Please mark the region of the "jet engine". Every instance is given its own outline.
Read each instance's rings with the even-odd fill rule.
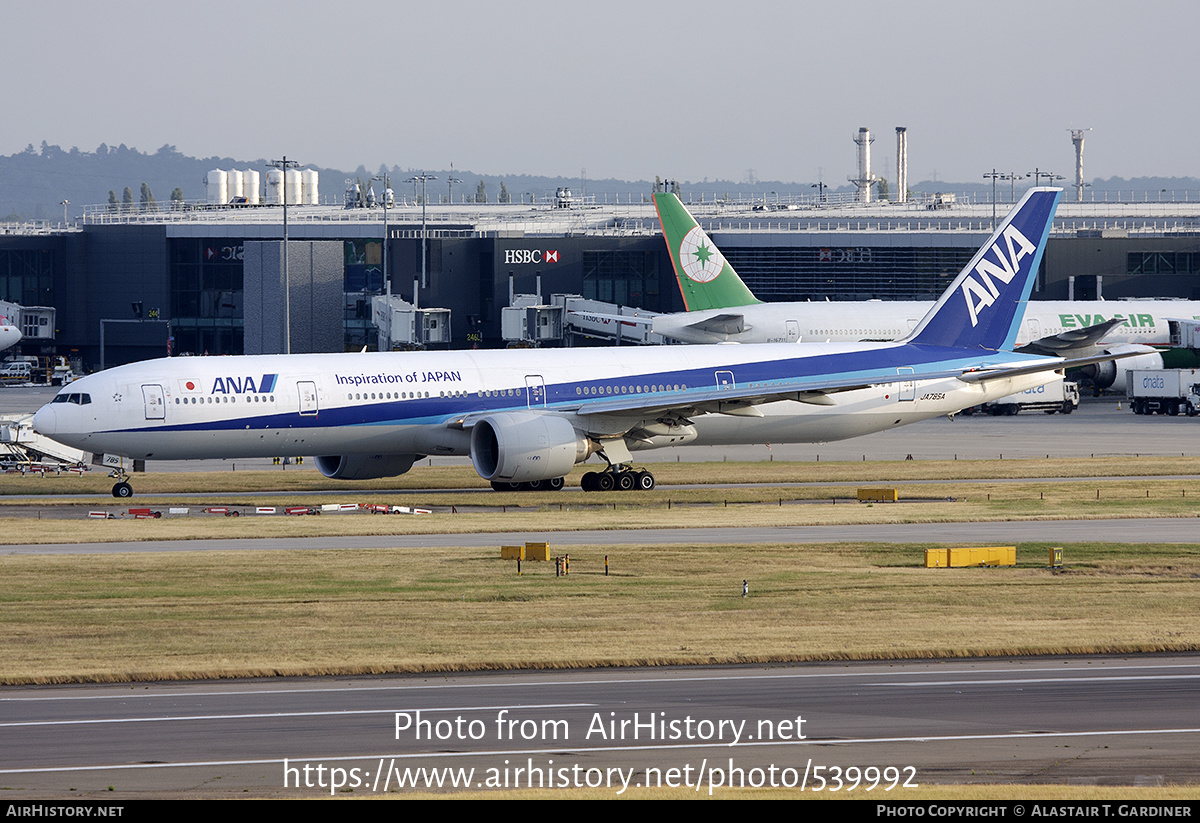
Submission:
[[[1102,353],[1115,354],[1130,352],[1143,352],[1145,353],[1117,360],[1106,361],[1082,367],[1080,371],[1092,384],[1098,390],[1115,386],[1119,390],[1124,390],[1126,383],[1126,371],[1133,370],[1162,369],[1163,365],[1162,355],[1158,350],[1150,346],[1135,344],[1122,344],[1105,348]]]
[[[524,412],[492,414],[479,420],[472,426],[470,452],[475,471],[484,479],[516,483],[553,479],[565,476],[576,463],[586,459],[591,450],[588,438],[578,432],[568,420],[553,415]]]
[[[315,456],[316,465],[323,475],[328,478],[352,480],[373,479],[397,476],[408,472],[415,461],[424,456],[411,454],[350,454],[346,455]]]

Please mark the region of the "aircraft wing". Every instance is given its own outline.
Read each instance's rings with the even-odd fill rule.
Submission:
[[[836,405],[836,401],[828,395],[892,383],[962,376],[963,368],[880,376],[836,379],[804,378],[747,383],[735,388],[706,390],[668,390],[648,395],[594,400],[547,409],[547,413],[571,413],[586,417],[601,415],[630,416],[656,415],[669,413],[688,416],[710,413],[739,414],[749,416],[764,416],[754,406],[766,403],[787,400],[824,406]],[[445,424],[450,428],[469,429],[489,413],[476,413],[450,420]],[[1054,369],[1058,361],[1049,362],[1042,360],[1037,370]]]
[[[762,404],[785,400],[825,406],[837,405],[832,394],[895,383],[956,377],[967,380],[966,375],[979,375],[970,378],[969,382],[978,382],[1010,376],[1017,373],[1031,373],[1062,368],[1062,361],[1042,359],[1022,369],[1002,369],[965,372],[960,368],[931,371],[839,379],[805,378],[750,382],[735,388],[709,390],[701,392],[691,390],[675,392],[667,391],[647,397],[601,399],[565,409],[582,416],[661,413],[670,411],[686,415],[709,413],[756,413],[749,408]],[[1098,359],[1111,359],[1110,355]]]
[[[1139,355],[1143,352],[1114,353],[1072,359],[1052,358],[1032,360],[1024,364],[965,370],[961,368],[878,376],[866,378],[771,380],[760,383],[751,382],[735,388],[695,391],[663,392],[647,397],[600,399],[561,409],[583,416],[676,413],[686,416],[711,413],[762,415],[754,406],[784,400],[827,406],[836,405],[833,394],[889,384],[954,377],[968,383],[977,383],[1049,371],[1057,372],[1105,361]],[[463,420],[464,427],[469,427],[470,422]]]
[[[1059,334],[1045,337],[1032,341],[1019,349],[1018,351],[1055,356],[1062,356],[1065,351],[1094,346],[1112,329],[1124,322],[1123,318],[1117,317],[1101,323],[1077,329],[1066,330]]]

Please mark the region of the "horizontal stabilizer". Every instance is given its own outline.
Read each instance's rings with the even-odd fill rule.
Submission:
[[[1118,353],[1106,353],[1090,357],[1064,359],[1048,364],[1044,361],[1025,366],[1002,368],[992,370],[984,369],[964,373],[958,378],[966,382],[985,382],[990,380],[1036,373],[1050,370],[1063,371],[1103,362],[1142,355],[1146,352],[1139,350]]]
[[[1101,323],[1081,328],[1066,330],[1059,334],[1045,337],[1032,341],[1017,350],[1024,352],[1060,356],[1067,351],[1096,345],[1112,329],[1124,322],[1123,318],[1117,317]]]
[[[717,315],[711,316],[695,322],[687,323],[688,327],[712,333],[725,334],[740,334],[752,327],[745,326],[745,318],[743,314],[732,314],[724,313]]]

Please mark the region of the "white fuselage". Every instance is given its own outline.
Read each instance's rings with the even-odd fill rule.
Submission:
[[[1055,379],[1054,371],[968,384],[951,375],[906,382],[906,375],[943,373],[969,367],[1055,360],[1002,353],[970,353],[890,344],[840,344],[787,346],[685,346],[645,348],[290,355],[162,359],[119,367],[78,379],[35,415],[37,431],[81,450],[141,459],[181,459],[295,455],[395,454],[467,454],[472,422],[482,416],[533,412],[567,418],[581,435],[599,440],[654,429],[663,419],[689,415],[699,443],[817,442],[852,437],[944,414]],[[829,393],[824,405],[793,401],[763,402],[764,416],[748,416],[737,398],[780,396],[793,387],[827,385],[833,380],[871,382],[868,388]],[[673,441],[634,437],[629,448],[653,448]]]
[[[863,301],[859,302],[809,302],[765,303],[721,309],[656,315],[652,320],[652,331],[685,343],[741,342],[746,343],[813,342],[841,342],[871,340],[896,340],[908,335],[934,304],[930,301]],[[1043,338],[1075,331],[1119,317],[1125,321],[1103,337],[1103,344],[1139,344],[1161,346],[1171,345],[1170,320],[1187,319],[1200,320],[1200,301],[1135,300],[1127,301],[1029,301],[1017,335],[1016,346],[1023,346]],[[742,315],[744,331],[724,332],[697,327],[707,319],[724,315]]]
[[[9,348],[19,342],[23,337],[22,333],[15,325],[7,324],[0,324],[0,351]]]

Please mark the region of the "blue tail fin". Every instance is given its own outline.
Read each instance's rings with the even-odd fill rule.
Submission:
[[[952,347],[997,350],[1012,350],[1044,251],[1046,242],[1062,189],[1035,188],[1029,190],[963,270],[909,337],[906,342]]]

